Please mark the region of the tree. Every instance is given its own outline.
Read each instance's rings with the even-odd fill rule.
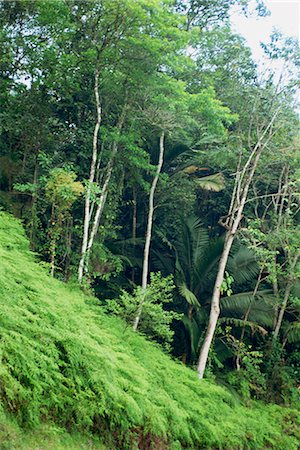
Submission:
[[[226,267],[230,251],[241,221],[250,186],[262,153],[267,147],[269,143],[272,139],[278,127],[278,121],[277,117],[281,107],[277,105],[274,112],[261,122],[257,109],[254,113],[256,121],[255,141],[242,167],[242,160],[240,159],[235,178],[235,184],[228,213],[226,217],[221,220],[222,225],[226,228],[226,232],[224,246],[220,260],[212,297],[210,316],[206,334],[204,342],[202,346],[198,362],[197,370],[199,378],[203,378],[209,352],[217,324],[218,319],[220,312],[220,295]]]
[[[299,181],[295,170],[297,163],[297,148],[294,144],[290,150],[277,151],[277,163],[283,166],[275,179],[276,173],[271,175],[277,185],[277,190],[263,195],[255,191],[255,197],[251,200],[256,202],[255,211],[256,218],[249,220],[248,228],[244,232],[246,242],[255,251],[262,268],[267,274],[277,301],[276,310],[273,325],[273,336],[274,342],[278,339],[282,326],[285,313],[295,284],[299,278],[299,262],[300,258],[299,245],[300,232],[297,217],[299,206]]]
[[[146,2],[140,6],[124,0],[111,8],[111,3],[107,3],[107,35],[101,37],[100,43],[95,36],[94,43],[97,55],[95,63],[95,81],[94,86],[97,117],[94,130],[93,147],[89,180],[86,194],[84,228],[80,262],[78,272],[78,281],[82,283],[84,268],[87,273],[89,256],[100,221],[106,200],[108,187],[111,177],[115,159],[119,145],[119,140],[126,116],[126,112],[128,108],[128,98],[130,102],[138,93],[145,78],[155,74],[160,61],[153,62],[152,58],[159,55],[158,48],[160,48],[159,37],[170,41],[170,35],[174,34],[173,27],[177,20],[165,16],[164,24],[154,23],[153,36],[151,46],[147,35],[148,27],[153,25],[146,12],[148,6]],[[111,151],[98,197],[91,207],[91,196],[97,165],[101,163],[101,158],[98,154],[98,136],[103,113],[100,105],[99,84],[100,69],[103,63],[102,58],[107,65],[107,57],[101,54],[108,47],[112,53],[108,55],[113,58],[111,70],[120,70],[121,76],[118,81],[124,86],[122,105],[119,116],[116,122],[116,134],[111,147]],[[122,58],[123,52],[127,52],[129,61],[125,63],[121,60],[116,59],[116,55]],[[120,14],[121,5],[126,8],[126,14]],[[160,8],[158,1],[154,5],[159,12]],[[150,63],[145,64],[144,56],[149,59]],[[105,10],[103,16],[105,21]],[[144,46],[145,50],[140,52]]]
[[[51,213],[49,234],[50,236],[50,251],[51,275],[54,277],[56,249],[57,242],[61,235],[65,221],[73,204],[83,191],[83,187],[81,183],[75,180],[77,175],[74,172],[64,169],[57,168],[52,170],[46,185],[46,197],[51,203]]]
[[[204,331],[208,321],[210,300],[217,271],[224,244],[224,237],[210,237],[207,229],[202,226],[201,220],[193,216],[182,219],[180,230],[178,229],[176,238],[162,236],[162,241],[166,244],[154,252],[154,260],[156,269],[160,270],[165,274],[174,274],[174,279],[177,289],[176,309],[184,313],[183,320],[187,337],[185,344],[185,357],[192,362],[197,360]],[[259,267],[257,263],[255,254],[239,242],[235,241],[227,261],[225,281],[221,290],[222,300],[221,304],[222,314],[222,323],[234,324],[239,328],[243,326],[243,318],[245,321],[244,325],[256,331],[263,330],[263,326],[272,324],[274,308],[270,307],[270,290],[256,290],[256,292],[239,292],[242,287],[255,281],[259,272]],[[251,313],[246,314],[252,301]],[[231,295],[234,288],[235,294]]]
[[[145,293],[147,288],[149,267],[149,255],[151,240],[153,223],[154,205],[154,196],[157,184],[162,167],[165,149],[165,132],[174,132],[179,126],[179,111],[185,108],[184,99],[186,97],[183,84],[175,81],[164,76],[160,78],[160,82],[165,82],[161,84],[160,89],[156,87],[155,97],[152,100],[152,105],[148,105],[144,112],[145,117],[148,123],[153,127],[160,130],[159,147],[159,158],[156,172],[151,185],[149,197],[149,203],[143,262],[142,277],[142,288]],[[133,324],[133,330],[136,331],[141,317],[145,297],[142,297]],[[166,93],[170,94],[166,98],[162,95]]]

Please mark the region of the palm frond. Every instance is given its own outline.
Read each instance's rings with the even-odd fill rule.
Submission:
[[[197,358],[199,352],[202,334],[205,329],[206,323],[206,319],[205,314],[203,310],[198,309],[190,320],[187,316],[183,316],[182,321],[184,325],[190,341],[190,345],[191,359],[194,360]]]
[[[152,261],[154,266],[156,270],[160,271],[162,274],[166,274],[166,275],[174,273],[174,260],[173,255],[169,255],[168,253],[157,250],[153,250],[152,253]]]
[[[198,307],[200,307],[200,304],[197,298],[193,292],[189,289],[188,288],[185,282],[180,282],[182,283],[178,284],[178,289],[181,296],[186,300],[188,304]]]
[[[261,325],[271,327],[273,323],[276,301],[271,290],[262,290],[257,293],[255,297],[253,297],[253,292],[249,292],[237,294],[222,298],[221,303],[220,303],[222,315],[240,318],[244,317],[247,311],[248,313],[248,319]]]
[[[238,243],[235,243],[227,263],[226,269],[233,277],[236,283],[243,283],[252,280],[256,278],[259,272],[259,268],[255,254],[249,249],[245,246]]]
[[[201,259],[205,253],[208,249],[209,243],[209,237],[208,230],[202,227],[198,228],[197,232],[195,235],[194,242],[193,261],[194,267],[195,265],[196,269]]]
[[[218,264],[223,247],[224,243],[223,236],[215,239],[211,239],[208,244],[205,248],[201,256],[198,260],[197,266],[195,266],[195,271],[196,275],[195,278],[197,282],[195,291],[200,293],[202,291],[212,286],[216,277],[217,270]]]
[[[295,343],[300,341],[300,324],[299,322],[295,322],[288,325],[288,326],[286,329],[285,335],[288,342],[291,343]]]
[[[224,177],[222,173],[217,173],[215,174],[199,178],[195,178],[194,180],[198,187],[200,187],[200,188],[208,191],[219,192],[225,188],[225,184]]]
[[[246,327],[250,328],[252,332],[258,332],[264,336],[269,333],[266,329],[256,323],[251,321],[234,318],[229,318],[225,317],[219,319],[219,323],[224,323],[229,325],[233,325],[236,327]]]
[[[193,215],[182,221],[181,228],[181,232],[177,239],[176,244],[177,254],[182,266],[187,268],[190,273],[192,269],[193,257],[194,245],[194,241],[199,229],[202,225],[200,219]]]

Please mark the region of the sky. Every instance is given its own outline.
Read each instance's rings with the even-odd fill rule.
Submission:
[[[253,56],[257,63],[263,59],[263,51],[260,46],[260,41],[267,43],[273,28],[277,28],[286,35],[300,38],[300,0],[265,0],[265,4],[271,13],[269,17],[256,18],[258,17],[244,17],[236,8],[232,10],[231,19],[234,30],[246,38],[248,44],[252,51]]]

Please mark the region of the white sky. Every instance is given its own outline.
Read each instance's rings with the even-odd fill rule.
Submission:
[[[247,18],[240,14],[237,9],[233,9],[231,19],[234,30],[246,38],[248,44],[252,51],[254,59],[258,62],[263,58],[263,51],[260,46],[260,41],[265,43],[269,42],[269,37],[273,28],[277,28],[286,35],[300,38],[300,0],[265,0],[265,4],[272,14],[269,16],[260,18],[250,17]]]

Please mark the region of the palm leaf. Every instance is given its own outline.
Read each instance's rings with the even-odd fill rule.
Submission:
[[[206,325],[206,319],[204,311],[198,309],[190,320],[187,316],[183,316],[182,321],[184,325],[190,340],[190,345],[191,359],[194,360],[197,358],[199,351],[201,341],[201,337]]]
[[[226,269],[233,277],[236,283],[243,283],[252,280],[256,278],[259,272],[259,268],[255,254],[249,249],[245,246],[239,243],[235,243],[227,263]]]
[[[258,332],[264,336],[269,333],[266,329],[254,322],[246,320],[241,319],[231,318],[224,317],[219,319],[219,323],[224,323],[229,325],[233,325],[236,327],[246,327],[250,328],[253,332]]]
[[[248,320],[264,326],[271,327],[273,322],[276,301],[271,290],[264,290],[258,292],[254,298],[253,296],[253,292],[249,292],[237,294],[222,298],[220,306],[221,308],[222,315],[243,318],[248,310]]]
[[[182,283],[178,284],[178,289],[181,296],[186,300],[188,304],[198,307],[200,307],[199,301],[198,300],[194,293],[190,290],[188,288],[185,282],[180,282]]]
[[[300,341],[300,324],[299,322],[295,322],[288,325],[287,329],[285,334],[288,342],[291,343],[295,343]]]
[[[208,191],[219,192],[224,189],[225,185],[224,177],[222,173],[218,173],[211,175],[200,178],[195,178],[194,180],[198,187]]]
[[[154,250],[152,252],[152,261],[155,268],[157,270],[164,274],[168,275],[174,273],[174,260],[173,255],[171,255],[164,251]]]
[[[193,260],[194,245],[195,237],[197,236],[199,229],[202,225],[200,219],[193,215],[182,221],[181,226],[181,232],[176,241],[175,245],[180,263],[182,267],[187,269],[190,275],[192,270]]]

